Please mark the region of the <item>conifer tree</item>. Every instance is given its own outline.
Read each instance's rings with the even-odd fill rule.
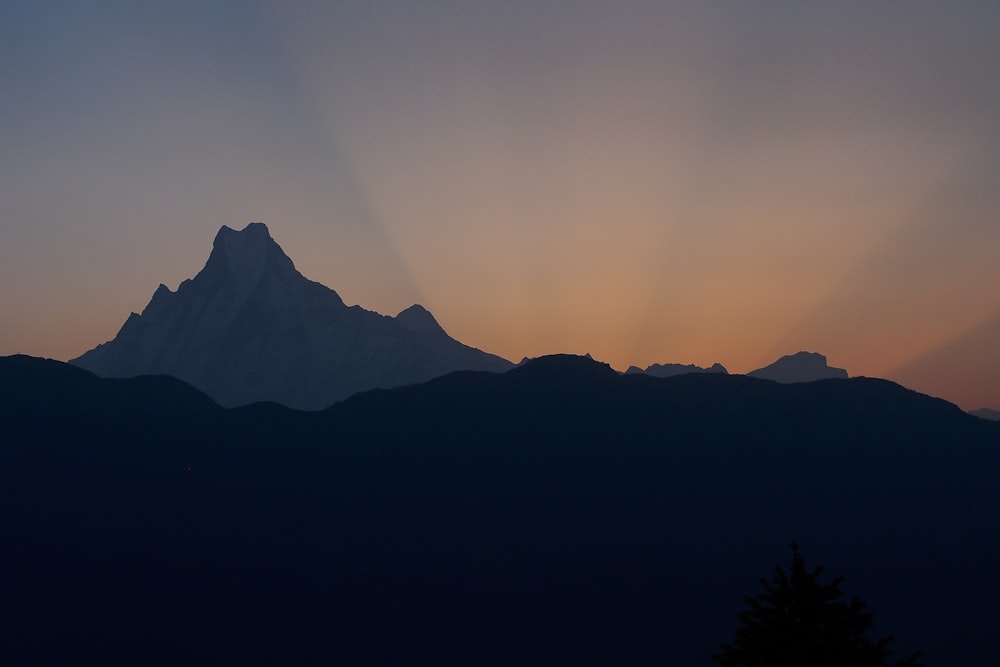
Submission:
[[[857,596],[845,602],[842,588],[843,576],[826,583],[819,581],[824,570],[820,566],[809,572],[796,544],[792,543],[792,563],[788,572],[777,566],[772,580],[761,578],[762,594],[744,597],[749,608],[738,614],[741,625],[736,631],[733,644],[723,643],[719,652],[711,656],[714,662],[723,667],[921,667],[918,653],[903,661],[890,662],[892,638],[886,637],[874,641],[866,637],[873,624],[873,614]]]

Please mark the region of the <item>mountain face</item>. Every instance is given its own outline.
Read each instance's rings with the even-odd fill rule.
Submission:
[[[625,374],[645,374],[657,377],[670,377],[692,373],[715,373],[728,374],[728,370],[720,363],[716,363],[711,366],[706,368],[691,364],[682,364],[669,363],[665,364],[651,364],[644,369],[634,366],[630,366],[625,372]]]
[[[386,388],[423,381],[458,369],[504,371],[512,365],[504,359],[467,346],[449,337],[429,312],[416,304],[392,318],[355,306],[347,307],[336,292],[301,275],[262,223],[252,223],[240,232],[223,226],[216,237],[207,264],[195,278],[183,281],[175,293],[161,284],[140,316],[132,312],[116,337],[69,362],[103,377],[130,377],[148,374],[169,374],[195,386],[226,407],[269,401],[304,410],[320,409],[359,391],[379,387]]]
[[[1000,421],[1000,411],[987,408],[977,409],[969,413],[980,418],[995,421]]]
[[[803,351],[792,355],[784,356],[768,366],[752,371],[746,375],[756,378],[772,380],[781,383],[795,383],[810,382],[822,379],[849,378],[846,370],[828,366],[826,356],[816,353]]]
[[[710,653],[732,638],[745,597],[797,541],[808,560],[846,578],[843,590],[866,601],[875,615],[875,636],[894,635],[897,657],[922,649],[929,665],[988,665],[997,662],[992,630],[1000,623],[1000,535],[994,524],[1000,510],[1000,424],[972,417],[953,405],[871,377],[785,385],[739,375],[691,374],[668,378],[621,374],[582,356],[537,358],[505,373],[455,372],[422,384],[358,394],[323,411],[303,413],[267,403],[227,410],[173,377],[106,379],[58,362],[22,357],[0,358],[0,505],[17,509],[4,516],[6,579],[0,609],[0,664],[482,664],[553,664],[708,665]]]

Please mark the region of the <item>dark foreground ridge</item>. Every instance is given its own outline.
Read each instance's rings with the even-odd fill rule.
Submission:
[[[748,586],[780,561],[793,538],[871,605],[877,636],[894,635],[899,656],[922,650],[928,665],[988,665],[996,658],[992,629],[1000,625],[1000,538],[994,524],[1000,508],[1000,426],[886,381],[861,378],[788,384],[721,374],[691,374],[669,378],[619,374],[586,358],[562,356],[533,360],[507,373],[457,372],[420,385],[361,393],[325,411],[305,414],[268,403],[228,410],[172,377],[105,380],[67,364],[24,357],[0,358],[0,500],[6,509],[0,661],[178,663],[519,663],[703,665],[734,632]]]

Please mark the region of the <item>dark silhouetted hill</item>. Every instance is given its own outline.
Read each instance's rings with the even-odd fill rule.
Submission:
[[[624,372],[627,374],[634,374],[641,373],[658,377],[671,377],[691,373],[715,373],[728,374],[728,370],[720,363],[715,363],[711,366],[706,368],[691,364],[681,364],[669,363],[667,364],[652,364],[643,369],[635,366],[631,366]]]
[[[822,379],[845,379],[849,377],[846,370],[828,366],[826,356],[817,353],[803,351],[792,355],[786,355],[768,366],[749,372],[747,376],[771,380],[782,383],[796,383],[811,382]]]
[[[577,383],[597,383],[614,381],[618,374],[606,363],[595,361],[591,357],[565,354],[557,354],[531,359],[525,359],[515,368],[508,372],[510,376],[525,384],[534,383],[545,385],[555,384],[561,386]]]
[[[702,664],[733,632],[745,591],[793,538],[871,604],[879,633],[895,635],[899,654],[923,650],[928,664],[990,665],[996,657],[992,629],[1000,623],[1000,536],[993,525],[1000,509],[1000,426],[888,381],[863,378],[783,385],[740,375],[690,374],[668,378],[618,374],[605,365],[577,356],[534,359],[506,373],[461,371],[408,387],[363,392],[320,412],[298,412],[267,403],[226,410],[172,377],[107,380],[58,362],[18,357],[0,358],[0,505],[5,508],[0,661],[18,663],[237,664],[427,663]]]
[[[172,375],[200,389],[227,407],[269,400],[299,409],[320,409],[361,390],[415,383],[460,369],[504,371],[512,366],[506,360],[467,346],[449,337],[429,312],[416,304],[393,318],[345,304],[336,292],[301,275],[261,223],[252,223],[240,232],[222,226],[215,240],[208,262],[194,279],[184,281],[174,293],[161,284],[141,315],[131,314],[116,337],[70,362],[104,377],[129,377],[151,374]]]

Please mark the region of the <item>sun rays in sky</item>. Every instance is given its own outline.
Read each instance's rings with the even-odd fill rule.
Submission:
[[[555,352],[589,352],[619,368],[656,362],[721,363],[740,373],[799,349],[819,350],[854,374],[907,377],[916,388],[976,407],[1000,404],[1000,355],[986,339],[1000,310],[1000,86],[995,75],[1000,9],[987,2],[923,3],[874,8],[868,3],[770,3],[766,5],[632,2],[467,2],[187,3],[5,4],[0,13],[4,99],[0,168],[5,242],[0,250],[0,351],[68,358],[112,336],[130,310],[140,310],[160,281],[172,287],[201,268],[217,227],[263,220],[304,274],[336,289],[346,301],[391,314],[420,301],[460,340],[513,359]],[[966,383],[949,380],[971,355],[982,363]]]

